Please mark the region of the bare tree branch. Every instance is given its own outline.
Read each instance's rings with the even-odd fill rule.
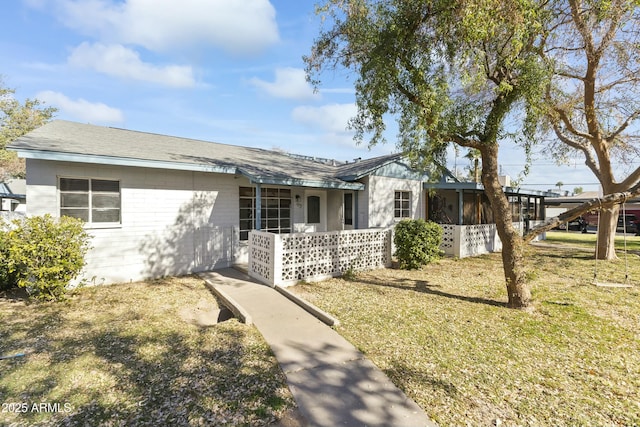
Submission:
[[[612,143],[631,123],[632,122],[639,117],[640,117],[640,110],[636,110],[630,115],[627,118],[621,125],[621,126],[607,137],[606,140],[608,143]]]
[[[637,184],[640,180],[640,167],[638,168],[637,168],[624,179],[620,184],[623,188],[631,186]]]
[[[559,127],[557,123],[553,123],[553,127],[556,134],[560,141],[582,152],[585,156],[585,163],[589,168],[594,173],[596,177],[600,177],[600,169],[598,164],[593,155],[589,149],[589,146],[585,143],[580,142],[566,136]]]
[[[640,183],[625,192],[615,193],[607,195],[601,198],[595,198],[563,213],[556,217],[548,219],[542,224],[533,228],[523,236],[524,242],[530,242],[537,236],[558,226],[574,219],[589,211],[596,209],[600,209],[623,203],[632,198],[640,195]]]
[[[558,113],[559,117],[565,126],[567,130],[576,136],[583,139],[588,140],[592,139],[593,137],[592,135],[586,132],[583,132],[575,128],[568,115],[565,109],[557,107],[553,109]]]

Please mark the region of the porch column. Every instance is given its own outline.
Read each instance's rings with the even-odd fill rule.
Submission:
[[[255,201],[256,205],[255,210],[256,213],[255,218],[255,229],[259,231],[260,229],[261,231],[261,220],[262,216],[261,207],[261,184],[257,183],[255,184],[256,192],[256,197]]]
[[[463,220],[464,208],[463,204],[464,202],[464,198],[463,196],[464,190],[459,190],[458,193],[458,225],[463,225],[464,221]]]
[[[359,196],[359,190],[355,190],[353,194],[354,198],[354,202],[353,223],[353,228],[355,229],[359,229],[359,202],[358,204]]]

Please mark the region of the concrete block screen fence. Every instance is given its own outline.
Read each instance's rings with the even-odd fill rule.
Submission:
[[[443,231],[443,241],[441,248],[446,255],[461,258],[502,251],[502,243],[498,235],[495,224],[465,225],[455,225],[441,224]],[[514,228],[524,234],[525,227],[523,222],[516,222]],[[530,221],[530,228],[545,222],[543,221]],[[545,240],[545,234],[543,233],[535,238],[535,240]]]
[[[371,229],[305,233],[278,234],[253,230],[249,234],[248,252],[249,258],[248,272],[250,276],[268,285],[290,286],[300,281],[317,281],[342,275],[346,270],[361,271],[391,266],[393,249],[393,228]],[[501,251],[502,245],[494,223],[481,225],[441,225],[443,229],[443,242],[441,246],[446,255],[462,258]],[[524,223],[514,223],[515,228],[524,231]],[[531,221],[531,227],[542,221]],[[545,239],[543,234],[536,239]]]
[[[346,270],[361,271],[391,266],[392,244],[392,228],[379,229],[350,230],[322,232],[282,234],[254,231],[249,232],[249,274],[254,278],[272,286],[277,285],[288,286],[302,280],[309,281],[316,281],[342,275]]]

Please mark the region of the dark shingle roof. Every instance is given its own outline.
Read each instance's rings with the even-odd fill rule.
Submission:
[[[352,163],[346,164],[339,166],[337,176],[346,180],[355,180],[367,175],[379,168],[395,161],[399,160],[404,157],[402,154],[392,154],[358,161]]]
[[[339,166],[288,155],[282,152],[223,144],[178,137],[57,120],[48,123],[13,142],[8,148],[18,151],[22,156],[47,159],[117,164],[192,170],[206,170],[227,173],[237,173],[245,175],[255,182],[276,184],[312,186],[335,188],[356,188],[362,185],[350,182],[395,159],[400,155],[384,156]]]

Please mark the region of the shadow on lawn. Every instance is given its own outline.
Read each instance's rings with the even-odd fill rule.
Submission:
[[[421,368],[415,364],[409,364],[394,357],[390,363],[390,368],[385,369],[385,374],[406,393],[411,394],[411,391],[415,389],[412,385],[412,383],[420,385],[420,388],[430,390],[431,393],[443,394],[453,398],[459,394],[457,387],[453,383],[434,377],[433,373]],[[411,396],[415,399],[417,396]]]
[[[396,279],[390,281],[388,280],[377,280],[369,278],[364,278],[360,277],[356,280],[361,283],[365,283],[371,285],[398,289],[423,293],[441,297],[449,298],[472,303],[482,304],[499,307],[506,307],[507,303],[502,301],[493,300],[480,297],[474,297],[449,293],[436,289],[436,286],[429,284],[429,282],[422,280]]]
[[[34,323],[22,321],[23,333],[7,334],[0,347],[3,351],[27,343],[34,350],[25,358],[0,365],[0,391],[3,401],[19,401],[60,403],[54,412],[45,415],[34,410],[19,414],[14,422],[26,424],[78,426],[91,425],[135,426],[178,425],[218,425],[228,423],[241,412],[248,417],[238,419],[241,424],[251,424],[260,419],[272,408],[277,409],[286,403],[278,394],[278,381],[265,381],[265,377],[274,377],[267,364],[246,364],[245,355],[263,350],[246,346],[246,327],[234,323],[207,328],[192,329],[187,333],[149,331],[149,333],[118,330],[117,323],[122,319],[113,319],[113,327],[80,322],[77,335],[68,335],[64,338],[49,336],[48,330],[64,327],[59,316],[47,315],[36,318]],[[6,377],[19,373],[22,368],[25,374],[26,391],[18,394],[1,384]],[[263,356],[250,355],[249,360],[263,360],[269,356],[266,349]],[[71,404],[71,410],[66,410],[65,403]]]
[[[137,337],[124,336],[114,332],[105,332],[91,337],[95,354],[108,363],[108,375],[117,378],[117,384],[110,389],[93,391],[88,404],[78,409],[76,413],[66,418],[63,422],[73,425],[94,425],[109,421],[118,424],[117,419],[125,425],[191,425],[190,414],[195,414],[204,421],[214,422],[220,414],[213,411],[214,407],[208,407],[204,395],[210,394],[221,406],[233,406],[238,404],[225,387],[225,383],[235,384],[235,375],[240,371],[243,351],[238,343],[243,339],[239,331],[225,330],[224,334],[229,335],[236,344],[224,349],[206,350],[200,354],[202,362],[187,363],[187,359],[193,356],[190,346],[181,334],[171,333],[160,337],[148,336],[141,340]],[[163,354],[158,357],[144,357],[139,353],[144,347],[163,348]],[[109,404],[109,395],[117,396],[124,395],[130,396],[125,403],[115,405]],[[250,373],[241,381],[255,381]],[[85,343],[74,343],[80,347]],[[214,384],[202,384],[209,381]]]

